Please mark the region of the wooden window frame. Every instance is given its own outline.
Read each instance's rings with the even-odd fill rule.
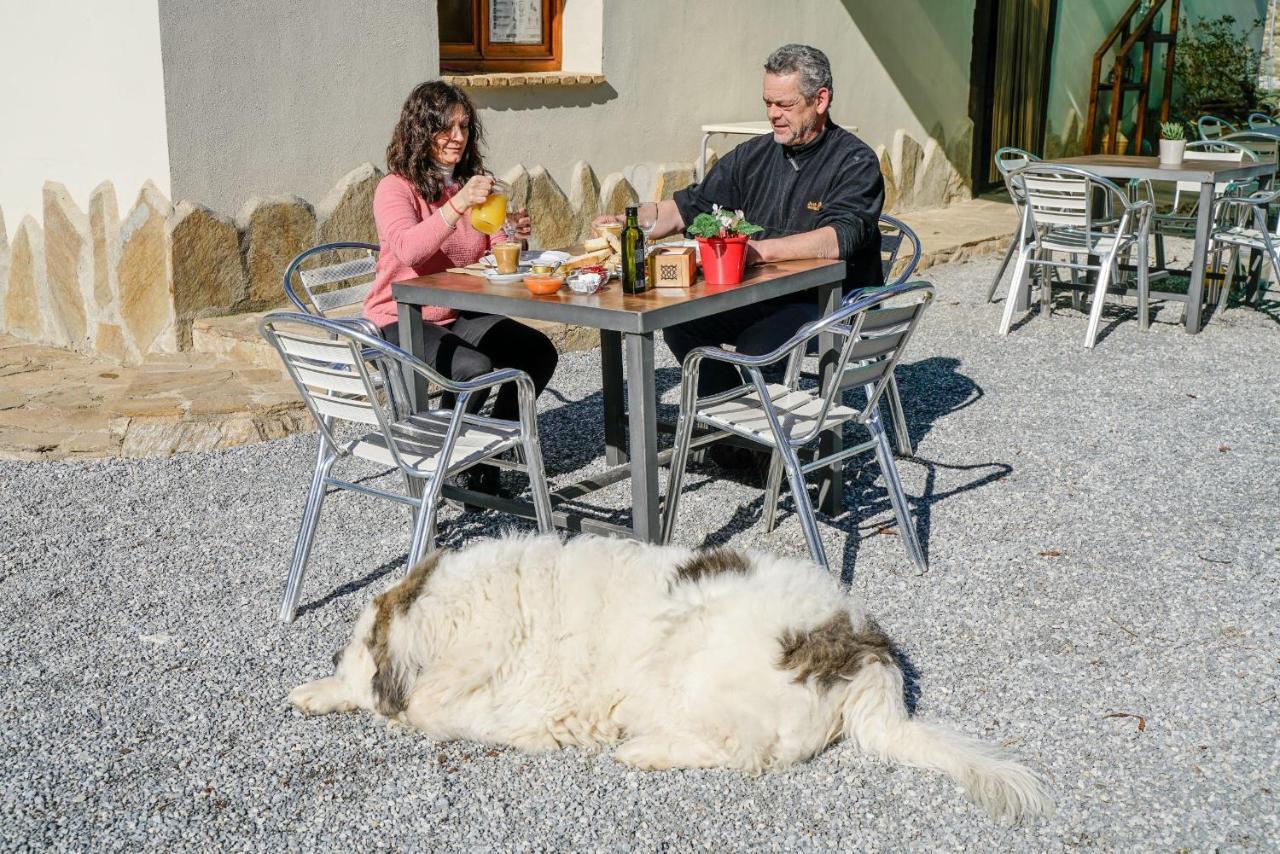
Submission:
[[[466,73],[543,72],[561,70],[562,45],[560,0],[543,0],[542,42],[538,44],[494,44],[489,41],[489,12],[490,0],[472,0],[473,32],[476,37],[471,43],[447,43],[442,41],[440,45],[440,64],[442,73],[462,72]]]

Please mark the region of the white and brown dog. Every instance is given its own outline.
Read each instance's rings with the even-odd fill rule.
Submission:
[[[591,749],[621,742],[613,754],[618,761],[640,768],[731,767],[754,773],[811,758],[842,735],[869,754],[945,772],[993,816],[1017,817],[1052,810],[1047,788],[1038,775],[978,741],[908,717],[902,675],[889,641],[857,601],[813,563],[764,554],[646,546],[629,540],[583,536],[564,543],[552,536],[510,536],[454,552],[436,551],[363,611],[350,643],[335,656],[336,674],[293,689],[288,700],[306,714],[320,714],[362,708],[414,726],[435,740],[466,739],[540,752],[570,745]]]

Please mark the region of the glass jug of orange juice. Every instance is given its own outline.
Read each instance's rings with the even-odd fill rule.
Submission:
[[[503,228],[506,222],[508,202],[511,195],[511,188],[502,181],[495,181],[490,194],[483,203],[472,207],[470,214],[472,227],[487,235],[493,235]]]

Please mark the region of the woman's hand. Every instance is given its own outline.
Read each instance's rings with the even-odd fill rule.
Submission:
[[[494,178],[486,175],[477,175],[469,179],[466,183],[451,199],[451,203],[460,213],[465,211],[469,208],[480,204],[489,196],[494,184]]]
[[[514,227],[514,238],[523,241],[527,241],[531,235],[531,219],[526,208],[522,208],[509,216],[509,223],[513,223]]]

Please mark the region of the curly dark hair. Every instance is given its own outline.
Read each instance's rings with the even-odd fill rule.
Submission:
[[[387,170],[410,181],[421,196],[428,201],[438,199],[445,189],[444,179],[431,155],[434,137],[449,129],[454,108],[462,107],[469,122],[469,135],[460,160],[454,168],[453,178],[464,183],[476,174],[486,174],[481,153],[483,131],[474,106],[465,93],[454,86],[439,80],[420,83],[406,99],[386,152]]]

